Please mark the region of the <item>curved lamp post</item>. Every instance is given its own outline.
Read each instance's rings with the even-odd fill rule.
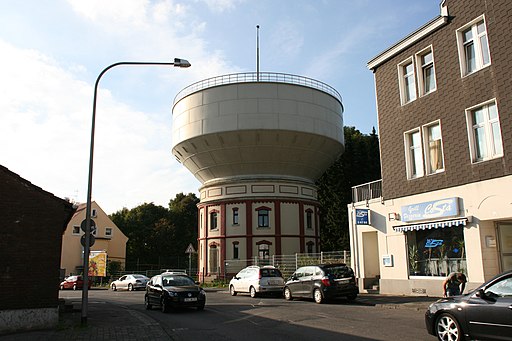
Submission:
[[[84,258],[83,267],[83,277],[82,300],[82,305],[81,324],[86,326],[87,322],[88,287],[89,281],[88,271],[89,267],[89,263],[91,223],[91,203],[92,181],[93,165],[94,143],[95,128],[96,108],[97,96],[99,81],[106,72],[112,68],[122,65],[140,65],[144,66],[151,65],[161,65],[178,67],[183,68],[187,68],[192,65],[185,59],[175,58],[173,62],[118,62],[110,65],[101,71],[96,80],[94,91],[92,121],[90,147],[89,170],[86,211],[85,226]]]

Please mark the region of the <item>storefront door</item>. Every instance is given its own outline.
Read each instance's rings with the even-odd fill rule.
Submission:
[[[500,247],[502,271],[512,270],[512,223],[499,223],[498,226],[499,239]]]

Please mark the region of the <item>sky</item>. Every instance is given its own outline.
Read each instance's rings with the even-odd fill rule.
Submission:
[[[174,96],[184,87],[206,78],[233,73],[256,71],[256,25],[259,25],[259,71],[300,75],[327,83],[342,94],[344,109],[344,123],[368,135],[377,124],[373,73],[367,69],[367,61],[440,14],[439,0],[110,0],[0,0],[0,165],[56,196],[78,202],[86,202],[94,84],[100,72],[109,65],[120,61],[157,62],[171,61],[176,57],[186,59],[193,65],[189,68],[153,66],[118,66],[105,73],[100,81],[97,100],[92,197],[107,214],[151,202],[165,207],[179,193],[198,193],[201,183],[171,155],[172,107]]]

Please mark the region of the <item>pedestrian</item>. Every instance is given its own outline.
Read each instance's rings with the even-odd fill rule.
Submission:
[[[447,277],[443,283],[444,297],[462,295],[467,281],[466,277],[463,273],[459,272],[451,272]]]

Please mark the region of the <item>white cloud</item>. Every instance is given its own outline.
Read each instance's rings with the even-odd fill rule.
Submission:
[[[238,4],[245,2],[245,0],[200,0],[202,1],[207,4],[207,5],[212,12],[214,12],[221,13],[221,12],[233,10],[236,6]]]
[[[74,74],[61,67],[57,62],[37,51],[17,48],[0,40],[0,72],[6,81],[0,83],[0,111],[2,118],[0,129],[0,143],[3,147],[0,156],[0,163],[38,186],[60,197],[71,197],[79,201],[85,201],[88,169],[93,87],[75,78]],[[97,113],[93,185],[93,198],[109,213],[126,206],[131,208],[141,202],[150,201],[164,205],[179,192],[196,192],[199,184],[185,169],[174,160],[170,152],[171,140],[171,123],[164,125],[151,113],[136,111],[112,97],[110,91],[99,88]]]

